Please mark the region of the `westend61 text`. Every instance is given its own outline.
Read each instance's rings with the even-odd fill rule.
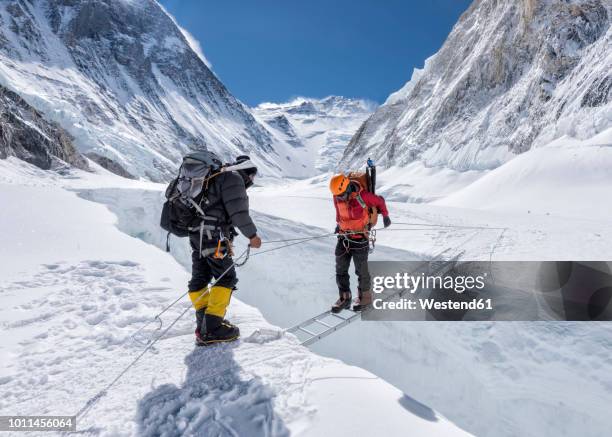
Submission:
[[[493,310],[492,299],[483,299],[483,298],[460,302],[450,300],[444,301],[439,301],[432,298],[415,300],[403,298],[397,301],[386,301],[383,299],[379,298],[373,300],[373,308],[379,310],[417,310],[415,309],[429,310]]]

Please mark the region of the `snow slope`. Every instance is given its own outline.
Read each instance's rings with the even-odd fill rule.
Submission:
[[[160,186],[114,178],[94,166],[100,174],[88,175],[75,170],[68,178],[47,173],[11,158],[0,162],[0,201],[5,209],[0,217],[0,229],[4,229],[0,251],[0,321],[2,328],[0,384],[4,394],[0,400],[2,414],[74,414],[142,350],[142,345],[130,338],[132,333],[184,290],[188,274],[172,257],[155,247],[118,230],[117,218],[102,205],[84,200],[66,188],[91,194],[92,187],[103,187],[117,199],[146,192],[160,199]],[[429,408],[369,372],[315,354],[297,344],[295,337],[279,335],[279,330],[266,322],[258,310],[233,298],[228,317],[239,324],[243,333],[242,342],[206,349],[193,347],[191,314],[182,320],[80,421],[77,429],[99,435],[320,435],[331,432],[335,435],[442,435],[466,435],[463,431]],[[249,272],[240,272],[252,293],[269,293],[264,281],[250,282]],[[185,300],[164,315],[165,327],[189,304]],[[148,224],[155,222],[145,204],[132,202],[132,210],[143,214]],[[263,271],[263,258],[252,258],[253,269]],[[348,418],[339,424],[338,417]]]
[[[392,95],[359,129],[346,149],[342,162],[344,166],[354,165],[370,156],[386,167],[420,161],[427,167],[444,167],[460,171],[493,169],[535,146],[541,146],[565,135],[585,140],[612,126],[612,75],[612,29],[611,25],[612,3],[608,0],[532,0],[512,1],[476,0],[460,18],[439,51],[426,61],[423,69],[415,71],[410,81],[400,90]]]
[[[112,371],[135,354],[139,347],[123,340],[184,287],[186,273],[161,251],[115,232],[114,225],[126,234],[162,248],[166,238],[157,225],[163,186],[121,180],[101,173],[73,179],[57,176],[50,182],[46,174],[11,159],[0,162],[4,187],[23,183],[24,171],[53,205],[63,204],[62,210],[87,211],[87,218],[65,223],[79,233],[71,237],[52,220],[36,224],[26,217],[19,220],[27,230],[17,232],[9,247],[39,248],[37,233],[45,232],[63,243],[61,254],[52,240],[32,256],[14,256],[14,265],[4,262],[3,291],[2,320],[13,340],[8,342],[9,372],[2,375],[8,390],[16,393],[2,407],[29,405],[29,394],[41,396],[36,405],[41,409],[59,396],[74,408],[111,378],[96,363],[107,363],[112,350],[124,353]],[[435,410],[475,435],[494,436],[599,436],[607,432],[606,408],[612,401],[612,349],[609,323],[374,323],[359,322],[319,342],[312,350],[363,368],[399,388],[391,406],[381,399],[381,408],[395,410],[397,404],[432,426],[446,423]],[[584,219],[562,215],[470,209],[390,201],[394,227],[378,233],[378,247],[372,259],[419,259],[452,247],[452,252],[465,251],[465,259],[611,259],[612,227],[607,217]],[[245,342],[213,359],[238,363],[240,381],[250,381],[250,375],[259,374],[263,387],[256,385],[251,391],[272,390],[274,399],[263,402],[274,410],[261,429],[328,429],[329,419],[337,423],[338,405],[351,405],[346,417],[367,417],[368,424],[377,425],[368,412],[373,406],[370,388],[362,401],[353,391],[342,401],[337,382],[374,384],[370,374],[344,368],[331,379],[316,380],[330,387],[318,388],[311,373],[278,374],[279,369],[304,368],[301,352],[315,361],[310,371],[329,365],[293,344],[289,337],[259,345]],[[225,416],[238,414],[232,405],[242,409],[243,401],[235,393],[250,392],[243,384],[228,396],[229,403],[219,407],[210,399],[219,397],[218,386],[207,382],[205,391],[197,382],[205,370],[195,368],[200,359],[187,336],[161,341],[159,359],[146,360],[135,369],[132,382],[119,384],[119,392],[98,407],[101,417],[116,413],[117,421],[102,430],[108,432],[138,414],[132,429],[149,424],[175,430],[207,417],[208,408],[220,408],[219,421],[206,424],[223,427]],[[272,324],[288,327],[321,311],[335,299],[332,253],[334,238],[317,240],[253,257],[241,271],[237,299],[257,307]],[[327,193],[326,176],[309,180],[279,183],[270,181],[250,193],[256,221],[265,241],[331,232],[334,211]],[[37,308],[18,307],[29,296],[13,288],[18,281],[37,292],[48,293],[51,304],[64,308],[62,290],[97,288],[85,296],[97,307],[88,311],[88,303],[74,303],[70,318],[46,309],[42,318],[50,343],[33,342]],[[274,337],[276,329],[266,324],[254,310],[235,301],[229,316],[240,324],[246,337],[257,328],[266,329],[264,338]],[[64,347],[95,348],[91,358],[78,358],[69,368],[54,361],[58,348],[50,346],[57,341]],[[84,318],[93,317],[99,308],[106,316],[92,328],[104,330],[109,343],[93,343],[80,328]],[[138,263],[138,268],[114,264],[104,268],[114,272],[115,279],[100,283],[99,268],[80,260],[96,260],[105,265],[126,260]],[[172,239],[172,255],[184,266],[189,266],[189,252],[183,241]],[[154,305],[141,298],[136,308],[120,310],[122,304],[132,305],[142,287],[171,289],[151,290],[146,296],[155,296]],[[117,218],[101,208],[57,189],[60,184],[78,192],[79,196],[108,206]],[[75,378],[88,389],[78,394],[61,387],[63,378]],[[108,220],[107,231],[95,239],[96,248],[90,246],[90,229],[99,227],[99,220]],[[65,258],[68,263],[57,268],[77,273],[61,273],[60,279],[39,263],[54,265]],[[507,227],[507,231],[436,227],[448,225]],[[182,321],[172,333],[190,335],[192,321]],[[33,347],[50,348],[36,361],[26,352]],[[94,366],[87,379],[78,377],[80,365]],[[139,400],[139,406],[119,413],[127,399]],[[127,288],[120,298],[106,296],[115,286]],[[235,388],[236,375],[232,373],[218,382]],[[55,393],[33,392],[40,382],[39,377]],[[348,422],[333,430],[358,432]],[[393,422],[393,429],[403,435],[403,425]],[[185,380],[196,382],[196,389],[191,390]],[[286,361],[282,352],[294,347]],[[158,418],[162,408],[172,414]],[[428,431],[441,436],[447,429]],[[294,392],[304,381],[305,391]],[[74,360],[69,352],[59,358]],[[271,362],[258,363],[259,355]],[[266,243],[264,250],[280,244]],[[49,217],[57,216],[51,205]],[[395,413],[380,416],[395,418]]]
[[[103,162],[99,157],[110,159],[132,175],[158,181],[167,180],[175,171],[183,154],[195,148],[207,147],[229,160],[240,154],[251,154],[264,175],[299,177],[313,173],[289,144],[281,141],[253,117],[251,110],[235,98],[211,71],[175,22],[155,0],[87,0],[75,2],[71,0],[8,0],[0,2],[0,84],[18,93],[32,106],[60,125],[72,135],[79,150]]]
[[[610,207],[606,200],[612,192],[612,127],[592,139],[581,141],[562,138],[544,147],[536,148],[528,151],[489,173],[463,189],[435,203],[438,204],[466,208],[506,211],[530,211],[534,213],[552,213],[587,218],[602,218],[609,217]]]
[[[289,143],[301,153],[301,159],[308,162],[318,173],[334,170],[349,141],[361,124],[377,107],[373,102],[336,96],[330,96],[322,99],[305,98],[301,97],[286,103],[263,103],[254,108],[254,112],[257,118],[261,120],[284,141]]]

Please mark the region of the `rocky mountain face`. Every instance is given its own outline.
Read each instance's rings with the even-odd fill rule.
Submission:
[[[264,103],[253,109],[257,117],[261,120],[283,141],[287,142],[302,153],[304,160],[311,161],[315,172],[325,172],[334,170],[353,134],[361,124],[377,108],[374,103],[359,99],[354,99],[337,96],[331,96],[323,99],[299,98],[287,103]]]
[[[427,60],[422,70],[415,70],[411,80],[401,89],[392,95],[357,131],[346,150],[341,163],[345,166],[370,154],[386,166],[407,164],[419,159],[428,167],[444,167],[456,170],[487,170],[498,166],[520,153],[566,135],[586,139],[612,126],[612,30],[610,24],[612,4],[609,0],[522,0],[518,1],[475,0],[455,26],[440,51]]]
[[[239,154],[250,154],[265,174],[299,176],[309,171],[294,153],[291,145],[281,142],[254,118],[249,108],[232,96],[190,44],[183,31],[155,0],[5,0],[0,3],[0,84],[18,93],[31,105],[61,125],[74,137],[76,146],[85,154],[100,157],[97,162],[110,164],[109,168],[156,181],[168,179],[175,171],[182,155],[191,150],[206,147],[229,161]]]
[[[76,151],[69,134],[56,124],[48,121],[36,110],[29,105],[15,93],[0,85],[0,159],[4,159],[11,155],[44,169],[49,169],[68,164],[83,169],[88,169],[87,161]]]

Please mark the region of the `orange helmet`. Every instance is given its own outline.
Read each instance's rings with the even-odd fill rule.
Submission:
[[[343,194],[346,190],[350,183],[349,178],[342,174],[332,176],[329,187],[330,187],[330,190],[334,196],[338,196]]]

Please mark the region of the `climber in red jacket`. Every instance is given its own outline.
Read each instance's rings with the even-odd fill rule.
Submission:
[[[353,311],[360,311],[372,303],[371,286],[371,280],[368,268],[369,241],[368,237],[371,221],[371,212],[375,210],[382,214],[385,228],[390,226],[391,222],[384,198],[367,191],[358,180],[352,180],[341,174],[333,177],[330,182],[330,186],[336,211],[336,233],[338,233],[338,240],[335,251],[336,261],[336,279],[340,297],[332,306],[332,312],[336,313],[351,306],[352,295],[350,288],[350,280],[348,272],[352,258],[358,278],[358,295],[353,305]]]

